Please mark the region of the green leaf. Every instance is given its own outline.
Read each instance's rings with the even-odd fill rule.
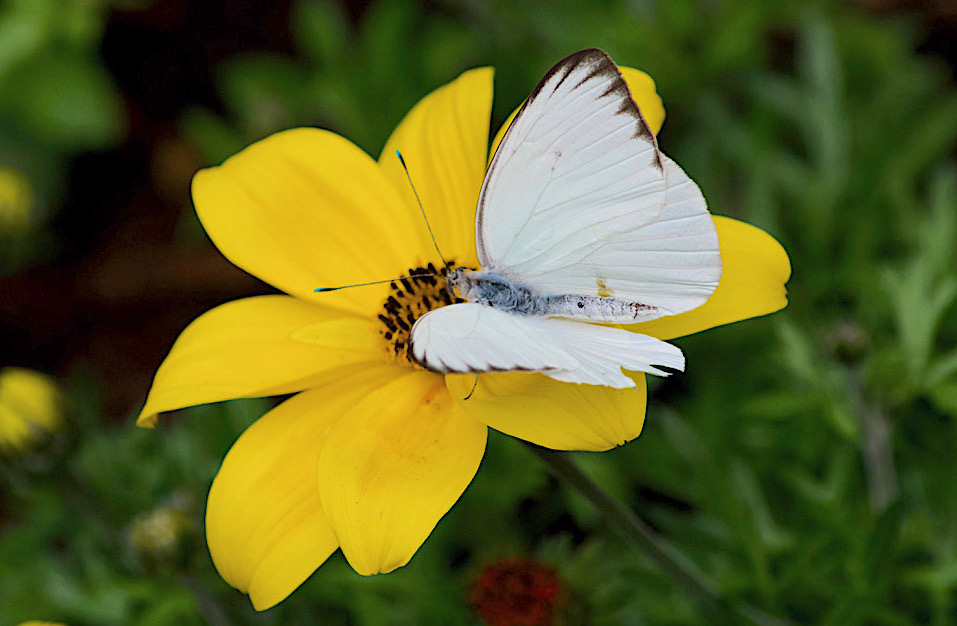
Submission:
[[[930,399],[938,410],[951,416],[957,418],[957,380],[938,384],[930,389],[929,394]]]
[[[303,51],[320,67],[336,64],[341,64],[346,53],[347,36],[350,31],[348,20],[340,3],[329,0],[301,0],[293,6],[291,24],[292,31],[298,48]]]
[[[239,152],[247,145],[247,141],[239,131],[228,124],[224,119],[205,108],[197,107],[190,107],[184,113],[179,122],[181,132],[201,151],[205,165],[214,165],[222,163],[225,159]]]
[[[882,275],[884,287],[893,304],[898,332],[910,373],[915,381],[924,378],[934,347],[934,341],[941,319],[957,298],[957,275],[937,280],[938,268],[932,266],[921,257],[917,257],[903,267],[885,269]]]
[[[15,117],[23,129],[33,134],[42,141],[71,150],[106,148],[116,143],[125,136],[127,124],[122,98],[116,89],[110,76],[93,58],[82,54],[55,54],[51,52],[37,55],[21,63],[9,75],[0,110]]]
[[[153,590],[154,596],[148,604],[146,610],[137,618],[137,623],[143,626],[167,626],[174,623],[180,626],[198,626],[203,623],[199,618],[199,608],[197,599],[187,589],[178,589],[156,598]]]
[[[290,60],[277,55],[265,54],[251,54],[230,61],[222,67],[220,79],[224,97],[243,129],[247,140],[258,140],[272,133],[303,123],[305,114],[304,99],[307,89],[307,76],[303,69]]]
[[[895,146],[893,157],[888,162],[884,178],[888,191],[894,199],[906,198],[913,195],[913,185],[919,173],[937,158],[945,154],[952,148],[957,137],[957,94],[926,104],[917,112],[907,120],[906,129],[894,142]]]
[[[0,84],[6,89],[12,89],[13,85],[8,83],[5,74],[22,61],[34,55],[46,42],[49,32],[50,13],[44,11],[43,2],[30,3],[20,2],[6,5],[0,13]]]

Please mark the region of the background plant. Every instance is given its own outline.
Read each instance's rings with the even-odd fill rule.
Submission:
[[[424,6],[400,0],[380,0],[361,10],[327,0],[300,0],[291,4],[287,48],[228,55],[212,67],[215,100],[196,98],[177,116],[177,134],[209,165],[276,130],[302,124],[330,127],[376,155],[390,129],[419,97],[469,66],[496,66],[495,125],[516,106],[551,63],[579,47],[602,46],[620,63],[643,68],[655,78],[669,112],[660,143],[699,182],[714,212],[744,219],[778,236],[795,265],[788,310],[775,316],[681,340],[690,365],[686,375],[656,383],[642,437],[610,453],[574,455],[583,467],[711,576],[722,593],[802,624],[949,624],[957,620],[957,460],[957,326],[953,307],[957,292],[957,178],[952,161],[957,129],[957,93],[943,60],[916,52],[929,22],[915,15],[873,16],[838,2],[664,1],[519,3],[443,0]],[[438,624],[474,622],[466,590],[484,563],[513,554],[553,563],[569,591],[562,624],[699,624],[697,606],[645,558],[625,550],[588,504],[559,484],[519,443],[493,432],[480,474],[408,567],[388,576],[360,578],[336,556],[281,606],[258,615],[217,577],[202,546],[202,507],[208,485],[230,443],[269,403],[246,401],[193,409],[151,433],[133,429],[130,410],[120,422],[104,419],[109,376],[79,358],[58,365],[74,409],[64,451],[40,464],[6,459],[0,495],[0,624],[38,616],[78,624]],[[22,104],[0,106],[4,128],[15,128],[19,146],[41,146],[60,163],[76,150],[100,149],[121,137],[111,104],[72,130],[31,125],[23,115],[45,105],[39,94],[21,93]],[[90,18],[78,9],[51,33],[83,32],[84,61],[50,61],[69,76],[97,76],[100,85],[112,83],[94,55],[98,39],[81,28]],[[172,511],[183,550],[145,544],[137,530],[156,510]],[[183,212],[173,242],[204,242],[193,216]],[[0,48],[0,82],[13,68]],[[0,20],[0,32],[16,23],[13,7]],[[7,165],[32,172],[29,159],[15,157]],[[56,73],[37,68],[35,82]]]

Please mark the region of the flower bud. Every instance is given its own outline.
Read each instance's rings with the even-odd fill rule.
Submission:
[[[0,166],[0,234],[19,234],[29,229],[33,220],[34,201],[32,188],[28,179],[18,171],[11,168]]]
[[[169,505],[165,505],[140,514],[133,521],[129,531],[129,543],[144,570],[150,572],[177,570],[184,568],[192,552],[197,536],[195,527],[183,503]]]
[[[59,388],[52,378],[39,372],[19,367],[8,367],[0,369],[0,454],[11,456],[22,454],[36,447],[63,427],[64,419],[63,415],[64,405],[63,398]]]
[[[825,341],[828,348],[837,360],[847,365],[853,365],[857,363],[864,357],[871,346],[871,337],[867,330],[855,323],[850,322],[838,323],[826,334]]]

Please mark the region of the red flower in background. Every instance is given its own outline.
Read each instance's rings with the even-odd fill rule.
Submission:
[[[553,568],[534,560],[508,557],[487,566],[473,584],[470,594],[470,602],[474,605],[479,618],[489,626],[550,626],[564,599],[562,581]]]

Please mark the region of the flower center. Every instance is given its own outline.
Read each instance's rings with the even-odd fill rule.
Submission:
[[[410,268],[408,277],[393,281],[390,285],[392,292],[383,305],[383,311],[378,316],[383,325],[380,332],[389,344],[390,352],[394,354],[396,359],[405,364],[420,367],[408,355],[409,339],[412,326],[419,317],[432,310],[454,303],[465,302],[460,298],[453,296],[447,287],[447,268],[438,271],[430,262],[427,267]]]

